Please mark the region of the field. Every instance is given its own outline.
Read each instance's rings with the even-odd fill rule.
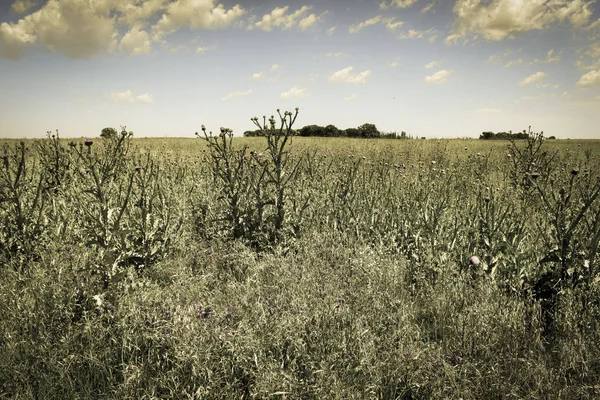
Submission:
[[[523,141],[342,139],[290,138],[285,130],[267,129],[268,137],[232,138],[227,130],[215,137],[182,139],[134,139],[126,132],[93,141],[57,139],[0,141],[0,399],[73,399],[77,398],[276,399],[580,399],[600,397],[600,141],[547,140],[535,133]]]

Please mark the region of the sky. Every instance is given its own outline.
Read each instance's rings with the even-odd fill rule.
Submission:
[[[193,137],[203,124],[216,133],[221,126],[232,129],[237,136],[255,128],[250,119],[300,107],[295,127],[332,124],[342,129],[373,122],[381,132],[404,131],[418,137],[478,137],[482,131],[521,131],[528,128],[561,138],[600,138],[600,2],[591,0],[339,0],[222,0],[0,0],[0,138],[40,137],[58,129],[62,137],[97,137],[103,128],[124,126],[138,137]]]

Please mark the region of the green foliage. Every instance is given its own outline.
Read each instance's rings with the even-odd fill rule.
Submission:
[[[115,128],[107,127],[105,128],[103,128],[100,135],[101,138],[109,139],[113,139],[117,137],[118,133],[116,129]]]

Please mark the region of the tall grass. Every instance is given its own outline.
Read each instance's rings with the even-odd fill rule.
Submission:
[[[70,143],[50,134],[46,141],[3,142],[0,156],[0,398],[377,398],[384,399],[449,398],[595,398],[600,396],[600,278],[597,253],[600,240],[599,143],[546,142],[534,132],[526,142],[502,143],[445,140],[405,141],[293,138],[287,134],[295,117],[285,112],[280,128],[264,119],[265,138],[232,138],[228,130],[204,140],[134,139],[124,131],[112,138]]]

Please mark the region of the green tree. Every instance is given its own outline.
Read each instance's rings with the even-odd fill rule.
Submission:
[[[103,128],[101,132],[100,137],[108,139],[111,138],[115,138],[117,135],[117,130],[113,128],[109,127],[105,127],[107,128]]]
[[[357,128],[359,132],[359,136],[361,137],[370,138],[375,138],[380,136],[380,133],[376,127],[376,124],[366,123]]]

